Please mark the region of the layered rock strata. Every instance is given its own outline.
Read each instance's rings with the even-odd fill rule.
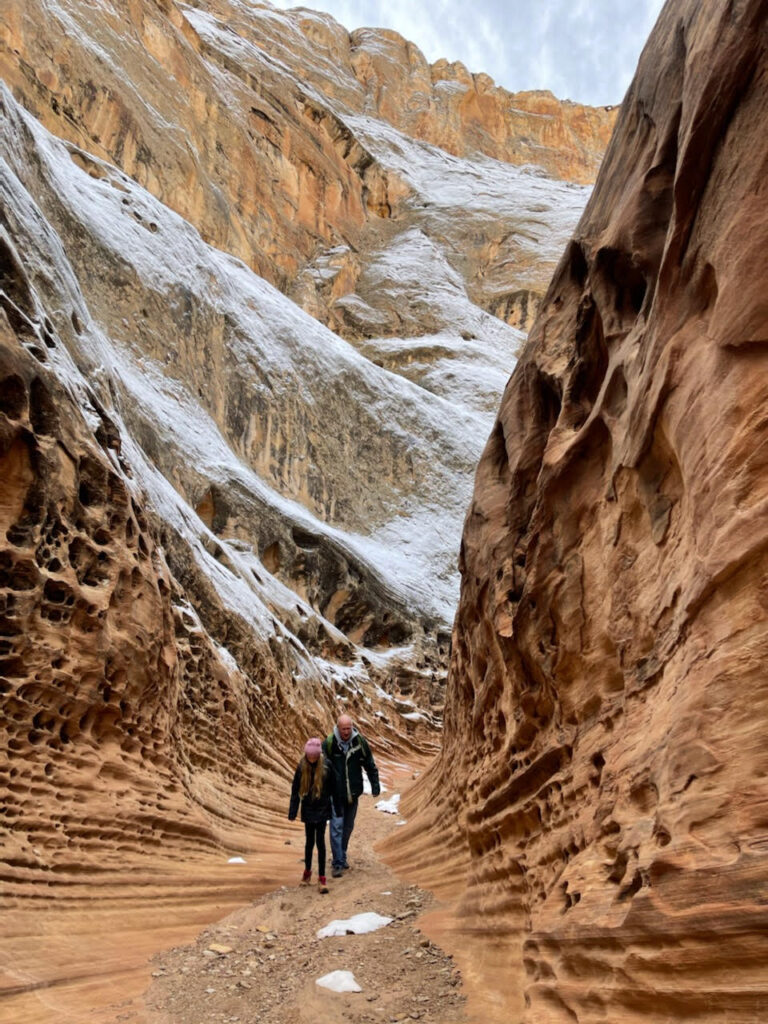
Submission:
[[[37,910],[51,911],[41,930],[60,936],[64,905],[81,924],[99,910],[127,907],[132,921],[152,902],[154,929],[165,905],[191,910],[182,885],[212,914],[229,853],[249,853],[261,886],[282,880],[285,796],[292,763],[307,733],[322,733],[343,706],[372,737],[381,762],[421,759],[435,751],[456,579],[455,554],[473,470],[522,335],[503,319],[524,325],[589,189],[507,161],[529,159],[471,110],[507,104],[505,94],[442,65],[427,74],[434,87],[414,122],[425,64],[400,38],[363,33],[355,40],[326,16],[282,15],[262,5],[40,2],[6,4],[0,17],[0,69],[15,93],[0,84],[0,690],[3,708],[2,845],[4,1001],[64,980],[70,968],[90,985],[91,955],[36,946]],[[574,180],[588,177],[608,115],[584,113],[586,143]],[[24,1004],[13,1003],[14,1020],[51,1019]],[[108,963],[120,970],[120,940],[113,934]],[[224,888],[243,899],[243,881]]]
[[[334,529],[268,487],[237,455],[247,403],[233,382],[224,400],[220,430],[190,382],[162,376],[149,350],[133,347],[152,303],[166,308],[162,330],[177,331],[181,349],[192,333],[189,320],[206,320],[205,344],[198,366],[200,391],[220,358],[219,374],[243,374],[243,363],[216,349],[217,331],[225,334],[239,359],[255,359],[234,319],[246,305],[227,307],[227,294],[249,303],[251,318],[259,295],[262,342],[269,319],[281,329],[283,370],[291,342],[302,347],[302,327],[324,330],[298,311],[299,325],[268,304],[291,305],[241,265],[207,248],[178,218],[103,166],[104,179],[86,175],[63,144],[53,139],[1,92],[2,170],[0,181],[0,695],[3,709],[2,874],[6,910],[61,896],[83,876],[115,877],[136,862],[161,857],[185,864],[221,861],[226,851],[263,848],[280,820],[294,751],[308,732],[322,733],[343,705],[375,736],[381,757],[434,748],[432,707],[442,702],[440,616],[405,600],[351,536]],[[338,363],[338,391],[353,409],[356,377],[367,365]],[[313,416],[311,406],[294,427],[294,444],[303,430],[331,435]],[[198,294],[181,295],[182,267],[197,264]],[[334,406],[317,401],[314,416],[334,417]],[[388,432],[376,432],[391,454],[400,449]],[[274,411],[281,392],[278,369],[273,372]],[[388,398],[363,374],[367,394]],[[215,300],[201,282],[215,278]],[[357,432],[366,444],[364,417]]]
[[[55,134],[120,168],[199,229],[205,240],[236,255],[336,330],[360,333],[333,304],[351,292],[370,254],[381,248],[393,233],[391,222],[416,223],[427,219],[411,184],[381,154],[373,153],[350,117],[378,121],[460,157],[480,156],[519,165],[533,164],[556,177],[580,183],[592,182],[616,117],[612,111],[559,102],[548,93],[508,94],[485,77],[444,61],[430,67],[416,47],[390,31],[363,29],[350,34],[329,16],[306,11],[278,12],[268,4],[214,3],[131,3],[115,0],[100,5],[98,19],[81,0],[58,0],[55,4],[14,0],[4,8],[0,32],[0,73],[23,104]],[[537,220],[534,209],[530,219],[486,237],[469,257],[466,278],[474,301],[525,329],[555,264],[551,257],[531,252],[527,242]],[[399,326],[392,309],[374,334],[398,334]],[[458,251],[471,249],[479,225],[467,223]],[[317,271],[297,281],[307,266]]]
[[[461,548],[462,592],[454,631],[443,751],[418,796],[422,808],[394,862],[447,887],[459,870],[467,883],[453,927],[473,937],[503,971],[491,980],[478,956],[469,972],[492,991],[485,1008],[493,1017],[493,993],[503,993],[504,1018],[546,1024],[687,1020],[752,1024],[764,1019],[768,985],[763,956],[768,871],[767,622],[768,540],[768,310],[765,279],[768,100],[766,4],[754,0],[726,6],[679,0],[666,6],[646,46],[589,205],[558,267],[480,463]],[[448,852],[439,864],[423,868],[436,847]]]

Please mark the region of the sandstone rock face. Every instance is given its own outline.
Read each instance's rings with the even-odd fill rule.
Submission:
[[[32,2],[4,5],[0,34],[0,103],[0,696],[3,705],[2,852],[4,890],[0,994],[14,998],[71,973],[90,985],[100,939],[41,952],[36,932],[60,935],[63,905],[92,923],[95,906],[128,908],[136,935],[166,905],[214,914],[221,889],[247,900],[249,886],[221,880],[228,852],[253,854],[250,885],[280,885],[286,862],[281,829],[289,771],[307,733],[323,733],[342,706],[373,736],[380,760],[423,759],[436,751],[457,575],[455,556],[476,462],[522,338],[521,333],[588,195],[588,188],[512,162],[512,143],[491,131],[461,98],[480,92],[502,106],[509,100],[484,81],[444,83],[457,69],[426,69],[432,93],[416,103],[423,59],[401,40],[365,34],[356,42],[327,17],[232,4]],[[12,1004],[19,1024],[53,1019],[35,1007]],[[122,970],[122,944],[111,922],[109,970]],[[40,929],[32,906],[53,914]],[[585,150],[600,149],[594,123]]]
[[[384,121],[410,138],[427,141],[454,155],[541,166],[548,174],[582,184],[592,181],[612,128],[615,113],[557,101],[547,93],[507,94],[488,79],[442,61],[431,68],[417,49],[393,32],[366,30],[349,33],[329,16],[301,10],[284,13],[265,5],[216,0],[205,4],[109,2],[100,5],[98,19],[81,0],[10,0],[0,26],[0,73],[18,98],[51,132],[120,168],[199,229],[206,241],[234,254],[344,336],[371,336],[358,319],[351,323],[335,300],[352,293],[370,254],[382,249],[396,229],[431,221],[422,196],[382,152],[372,153],[356,119]],[[480,227],[470,215],[454,250],[474,301],[526,330],[555,265],[553,254],[531,251],[530,236],[550,233],[544,203],[518,209],[516,223]],[[373,336],[400,333],[394,295]]]
[[[0,258],[0,694],[3,710],[2,834],[4,995],[64,978],[58,952],[25,939],[32,908],[90,905],[99,895],[125,901],[135,914],[141,885],[164,897],[197,871],[189,898],[205,906],[228,852],[282,853],[281,821],[295,753],[307,733],[323,733],[343,705],[375,736],[379,758],[434,750],[447,640],[441,612],[384,571],[376,542],[330,526],[307,510],[322,496],[307,496],[307,507],[281,495],[247,463],[249,423],[288,431],[295,459],[308,436],[314,438],[318,470],[339,418],[338,406],[321,400],[323,380],[334,389],[349,421],[360,416],[353,439],[386,461],[424,458],[407,439],[419,429],[415,386],[403,381],[404,396],[382,386],[392,376],[368,362],[230,257],[206,247],[194,231],[114,168],[97,162],[82,171],[83,154],[50,137],[2,91]],[[436,444],[458,465],[470,465],[466,422],[451,438],[434,424]],[[390,422],[383,429],[355,394],[360,388]],[[233,379],[223,395],[209,388],[214,372]],[[362,511],[349,507],[338,518],[356,522]],[[373,471],[356,457],[349,473]],[[291,367],[294,357],[305,369],[303,384]],[[51,936],[62,927],[60,918],[44,925]]]
[[[54,140],[2,90],[0,94],[0,724],[0,874],[2,878],[0,1017],[24,1024],[83,1019],[122,993],[145,988],[148,955],[258,892],[293,879],[296,852],[284,846],[286,799],[295,759],[307,734],[323,734],[343,706],[374,737],[378,760],[422,757],[435,750],[448,634],[433,594],[441,588],[416,566],[414,586],[398,581],[396,545],[329,525],[306,508],[269,485],[270,472],[293,480],[289,462],[309,440],[319,448],[311,463],[345,484],[343,463],[327,450],[332,437],[388,460],[428,461],[415,444],[421,390],[403,380],[404,397],[381,383],[392,375],[364,359],[230,257],[204,246],[197,233],[118,171]],[[283,436],[287,455],[261,478],[247,462],[248,422]],[[457,496],[471,461],[466,420],[456,431],[432,423],[433,442],[459,468]],[[354,435],[338,429],[339,407],[357,427]],[[232,381],[223,395],[210,385],[218,372]],[[349,475],[374,470],[355,454]],[[361,400],[360,392],[388,422],[383,429]],[[226,864],[232,853],[248,858],[242,869]],[[323,402],[323,387],[335,390],[336,402]],[[425,522],[441,523],[424,507]]]
[[[152,708],[144,662],[157,667],[150,691],[174,709],[163,726],[147,725],[159,748],[186,749],[196,730],[173,733],[171,724],[183,701],[184,670],[203,688],[190,703],[225,736],[242,734],[249,749],[232,747],[233,759],[261,763],[256,737],[271,744],[269,720],[285,736],[323,727],[339,692],[355,703],[361,679],[392,683],[400,665],[397,649],[407,647],[403,698],[420,697],[428,708],[441,699],[435,688],[444,616],[433,583],[397,583],[390,538],[385,560],[375,530],[391,519],[391,509],[374,501],[384,478],[404,497],[414,473],[429,490],[441,487],[412,439],[442,408],[441,401],[405,382],[399,392],[387,374],[322,328],[234,260],[205,246],[195,232],[110,166],[94,161],[82,172],[83,154],[51,138],[2,92],[3,155],[2,302],[5,313],[3,541],[8,605],[3,663],[9,695],[42,672],[45,682],[13,727],[14,743],[42,743],[50,731],[90,735],[85,708],[106,687],[109,724],[125,734],[136,703]],[[471,464],[471,446],[462,436],[475,421],[459,417],[456,428],[429,427],[460,481]],[[70,653],[59,666],[77,695],[71,720],[43,710],[53,696],[51,644],[64,644]],[[215,761],[220,741],[205,728],[209,750],[198,757]],[[206,711],[204,694],[214,682],[223,695]],[[152,747],[139,737],[127,746],[145,756]],[[386,708],[376,724],[383,734],[394,707]],[[92,638],[84,648],[72,631],[81,629]],[[225,697],[245,685],[252,696]]]
[[[689,1020],[756,1024],[764,1019],[768,988],[763,952],[768,870],[767,624],[768,546],[768,318],[764,257],[768,240],[765,194],[768,102],[766,4],[707,5],[681,0],[665,6],[630,88],[591,201],[558,268],[481,460],[463,538],[461,600],[453,636],[444,750],[419,795],[423,813],[409,825],[409,845],[392,859],[445,886],[459,871],[467,880],[454,928],[475,937],[502,973],[492,980],[478,954],[472,972],[504,998],[505,1018],[539,1024]],[[438,844],[448,852],[439,866],[423,870],[425,851]]]
[[[385,92],[359,81],[352,57],[372,51],[378,70],[414,98],[411,72],[392,63],[410,49],[400,39],[385,61],[375,35],[354,45],[333,19],[304,13],[284,17],[268,7],[107,4],[95,20],[89,7],[66,1],[53,7],[10,6],[3,22],[2,69],[25,105],[70,142],[53,154],[19,118],[8,130],[15,173],[58,236],[85,310],[79,315],[88,341],[70,324],[57,325],[84,373],[97,375],[105,409],[122,393],[126,432],[213,534],[256,552],[262,570],[299,596],[299,613],[282,594],[278,618],[319,651],[351,656],[345,641],[390,649],[426,637],[437,658],[456,591],[455,552],[473,464],[522,336],[481,308],[487,304],[522,325],[535,305],[535,290],[585,200],[584,188],[486,157],[462,161],[372,116]],[[237,266],[210,254],[189,224],[286,287],[291,276],[263,263],[264,252],[299,255],[290,289],[308,310],[356,342],[360,357]],[[305,621],[304,601],[340,634]],[[434,692],[434,661],[427,657],[425,694]],[[151,193],[188,217],[186,228]],[[437,121],[451,120],[444,105],[432,104]],[[248,117],[271,110],[257,132]],[[207,538],[214,559],[231,557]],[[509,264],[516,266],[516,288],[509,293]],[[195,433],[178,424],[190,416],[198,424]],[[281,144],[264,139],[275,124]],[[328,196],[345,196],[342,212]]]
[[[119,436],[96,398],[84,388],[79,397],[94,421],[87,423],[72,398],[45,366],[47,352],[60,344],[6,240],[2,247],[2,279],[15,293],[4,301],[0,387],[2,406],[2,538],[2,686],[6,751],[10,780],[4,795],[4,892],[24,892],[24,884],[64,877],[96,852],[104,867],[124,866],[130,855],[164,846],[202,850],[221,839],[218,823],[190,794],[196,790],[195,776],[202,765],[217,776],[220,789],[260,790],[255,771],[262,742],[247,701],[245,675],[230,672],[170,571],[158,534],[125,474],[127,463],[119,453]],[[261,684],[264,724],[279,711],[281,690],[289,677],[267,644],[244,634],[233,644],[253,667],[251,682]],[[197,582],[192,571],[185,582],[192,594]],[[28,800],[30,789],[35,790],[35,814]]]

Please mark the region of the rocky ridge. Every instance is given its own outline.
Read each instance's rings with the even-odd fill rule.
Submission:
[[[615,112],[558,101],[548,93],[507,94],[484,75],[471,75],[460,65],[440,61],[431,67],[413,44],[386,30],[363,29],[350,33],[327,15],[301,9],[282,13],[267,4],[221,0],[211,3],[130,3],[114,0],[101,5],[98,20],[80,0],[57,0],[56,4],[11,0],[0,24],[0,73],[18,98],[51,132],[119,168],[198,228],[206,241],[237,256],[335,330],[352,337],[399,333],[397,293],[391,295],[372,330],[336,302],[355,291],[370,259],[404,229],[415,225],[436,241],[465,281],[472,301],[527,330],[566,236],[552,252],[540,252],[528,240],[552,230],[546,201],[528,209],[518,203],[515,218],[497,225],[466,210],[467,223],[452,226],[445,246],[440,222],[433,223],[421,192],[392,163],[400,133],[408,145],[418,139],[454,156],[539,167],[552,177],[583,184],[592,182],[612,129]],[[392,126],[395,151],[372,151],[355,118]]]
[[[589,204],[556,272],[481,459],[461,547],[462,592],[454,631],[442,752],[408,811],[412,820],[390,855],[397,868],[456,899],[453,933],[468,936],[462,964],[479,976],[478,998],[492,1016],[493,992],[509,1018],[527,1022],[640,1022],[695,1019],[703,1024],[756,1024],[765,1017],[766,977],[761,949],[766,922],[766,717],[767,443],[768,321],[763,254],[768,240],[765,197],[767,103],[766,4],[750,1],[725,8],[681,0],[666,5],[645,49]],[[505,969],[492,978],[487,966],[502,961]]]

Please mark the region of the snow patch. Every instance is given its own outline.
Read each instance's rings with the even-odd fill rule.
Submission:
[[[372,795],[372,789],[369,781],[366,775],[363,778],[363,792],[368,795]],[[380,792],[383,793],[387,792],[387,787],[382,783],[380,783]]]
[[[382,800],[378,801],[375,808],[386,813],[394,814],[398,814],[398,807],[400,799],[400,794],[395,793],[388,801]]]
[[[323,938],[353,934],[366,934],[380,929],[391,923],[393,918],[381,915],[375,912],[364,912],[347,919],[334,920],[316,933],[318,938]]]
[[[335,970],[316,980],[316,985],[338,993],[353,992],[361,992],[362,988],[356,981],[352,972],[341,970]]]

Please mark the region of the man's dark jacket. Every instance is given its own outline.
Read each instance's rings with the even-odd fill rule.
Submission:
[[[345,754],[335,730],[323,740],[323,752],[333,766],[335,789],[334,805],[339,808],[351,802],[363,793],[363,770],[365,770],[371,785],[372,794],[377,797],[380,792],[379,774],[368,743],[360,733],[353,729],[349,747]]]

